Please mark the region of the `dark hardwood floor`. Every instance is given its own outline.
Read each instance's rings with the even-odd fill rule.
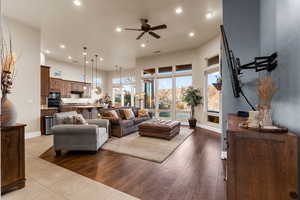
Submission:
[[[225,187],[222,162],[220,159],[220,136],[216,133],[211,132],[204,129],[197,128],[191,136],[164,162],[160,164],[108,151],[101,150],[96,154],[91,154],[76,152],[70,152],[57,158],[52,148],[40,156],[41,158],[73,171],[97,181],[141,199],[146,200],[225,200]]]

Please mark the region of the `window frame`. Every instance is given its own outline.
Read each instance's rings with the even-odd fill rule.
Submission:
[[[206,67],[203,71],[204,79],[204,88],[203,92],[204,102],[204,109],[205,123],[212,126],[221,126],[222,120],[222,97],[221,92],[220,90],[219,105],[219,113],[215,112],[212,112],[208,111],[208,74],[219,72],[221,76],[221,63],[208,66],[208,60],[209,58],[206,59],[207,63]],[[219,118],[219,123],[217,124],[218,123],[209,122],[208,120],[208,116],[218,116]],[[218,55],[215,55],[211,57],[214,57]]]

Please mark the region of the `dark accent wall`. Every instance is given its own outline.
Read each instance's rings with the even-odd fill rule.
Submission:
[[[274,98],[272,106],[273,110],[273,118],[278,123],[287,126],[291,131],[300,134],[300,20],[300,1],[294,0],[261,0],[261,54],[268,54],[278,50],[279,58],[279,63],[278,68],[270,74],[276,82],[279,89],[279,91]]]
[[[230,46],[235,53],[235,56],[241,59],[242,64],[252,61],[255,56],[259,56],[260,52],[260,36],[259,15],[260,0],[223,0],[223,22],[227,35]],[[222,61],[223,84],[222,89],[222,104],[223,126],[223,132],[226,131],[227,117],[227,113],[235,113],[239,110],[250,110],[250,108],[242,97],[237,99],[233,95],[230,79],[228,72],[228,67],[224,57],[223,56]],[[254,105],[258,103],[255,87],[256,87],[256,81],[258,74],[252,71],[247,71],[242,78],[242,81],[244,85],[243,90],[246,95]]]
[[[273,112],[273,118],[276,123],[286,126],[293,132],[300,136],[300,0],[261,0],[261,54],[268,54],[278,50],[279,57],[278,59],[279,63],[278,68],[270,74],[276,82],[279,90],[274,99],[272,104]],[[300,167],[300,157],[298,157],[299,165]],[[265,74],[261,74],[262,77]]]

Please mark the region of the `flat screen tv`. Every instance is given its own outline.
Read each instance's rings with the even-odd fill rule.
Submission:
[[[221,25],[221,30],[223,45],[223,50],[225,54],[229,70],[232,87],[234,96],[236,97],[240,97],[241,89],[239,79],[239,74],[238,61],[235,57],[232,50],[230,49],[225,31],[224,27],[225,26]]]

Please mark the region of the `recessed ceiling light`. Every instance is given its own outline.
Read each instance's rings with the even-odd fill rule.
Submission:
[[[147,47],[146,46],[145,42],[144,44],[143,42],[140,46],[143,48]]]
[[[100,60],[101,61],[105,60],[101,57]]]
[[[86,61],[86,64],[90,63],[88,62],[90,61]]]
[[[63,43],[62,45],[61,43],[60,48],[65,49],[66,47]]]
[[[68,56],[68,59],[71,60],[73,58],[70,56]]]
[[[116,31],[118,32],[122,32],[122,28],[120,27],[116,27]]]
[[[210,19],[214,16],[213,12],[208,12],[206,15],[207,20],[208,19]]]
[[[45,50],[45,51],[46,54],[50,54],[51,53],[50,50]]]
[[[180,7],[177,7],[175,10],[176,14],[181,14],[183,11],[184,10]]]
[[[195,33],[194,32],[190,32],[189,35],[190,37],[194,37],[195,35]]]
[[[83,52],[83,55],[86,56],[87,56],[87,52]]]
[[[81,6],[81,1],[79,0],[74,0],[73,3],[75,6]]]

